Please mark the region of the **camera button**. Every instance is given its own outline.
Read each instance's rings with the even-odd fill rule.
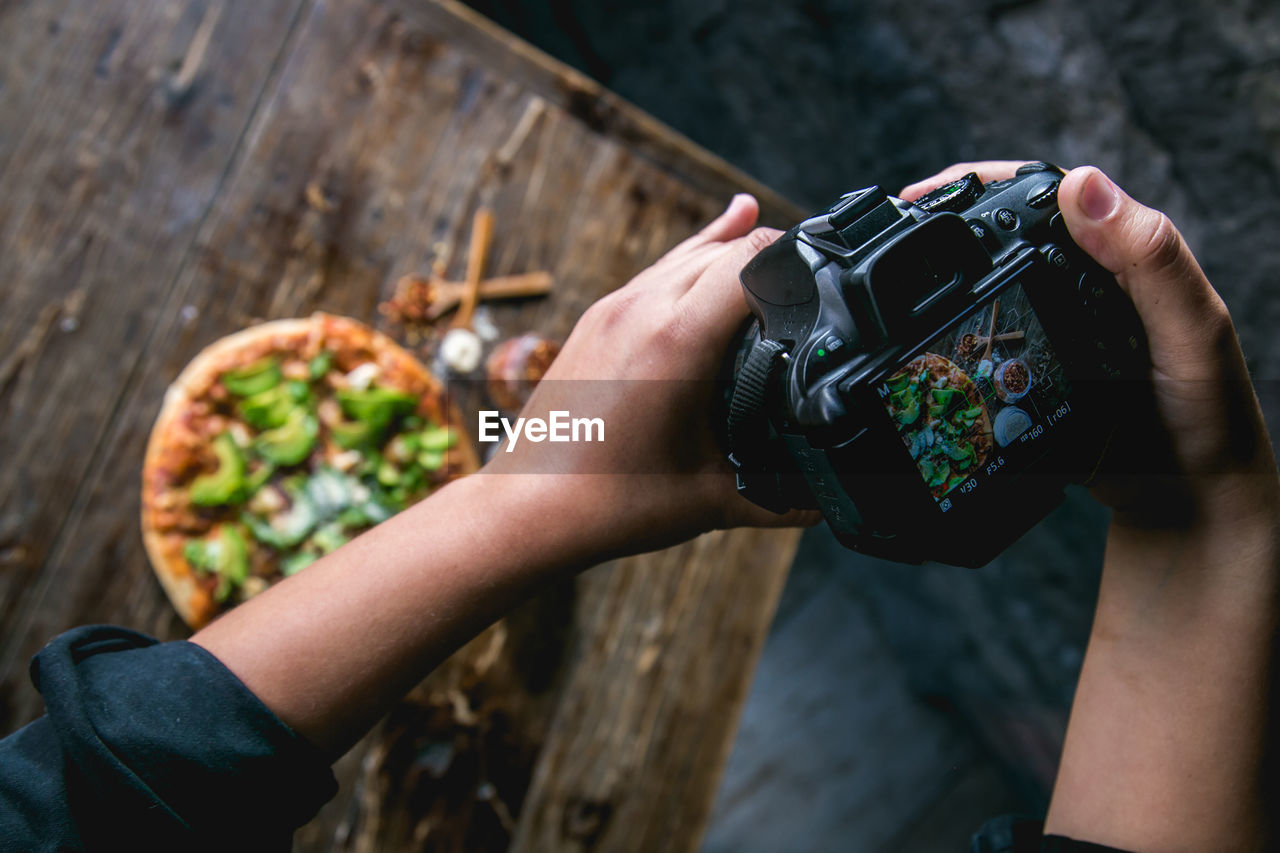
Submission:
[[[1045,258],[1051,266],[1061,271],[1065,271],[1069,269],[1070,263],[1069,259],[1065,252],[1056,246],[1049,245],[1041,249]]]
[[[972,205],[984,192],[984,187],[977,173],[971,172],[959,179],[946,183],[914,201],[914,205],[929,213],[945,211],[954,212],[963,211]]]
[[[806,385],[816,382],[821,375],[834,366],[846,360],[846,341],[837,334],[828,334],[818,343],[811,348],[805,362],[802,379]]]
[[[1040,184],[1033,188],[1028,194],[1026,202],[1029,207],[1036,209],[1047,207],[1056,202],[1060,181],[1055,180],[1046,185]]]
[[[994,214],[993,218],[997,225],[1006,230],[1013,230],[1018,227],[1019,221],[1017,214],[1007,208],[1000,208]]]
[[[1056,172],[1061,175],[1061,169],[1053,164],[1042,161],[1035,161],[1025,163],[1016,169],[1015,175],[1020,176],[1044,172]]]
[[[995,251],[999,249],[999,241],[989,226],[980,220],[975,218],[966,220],[966,223],[972,232],[989,252]]]
[[[1105,282],[1096,274],[1089,272],[1084,272],[1079,279],[1078,291],[1086,306],[1096,310],[1099,305],[1107,300],[1109,293]]]

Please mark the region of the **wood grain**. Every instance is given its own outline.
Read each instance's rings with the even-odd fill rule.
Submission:
[[[693,850],[700,840],[749,682],[786,576],[776,567],[790,564],[798,538],[797,531],[740,531],[712,533],[673,549],[620,561],[584,576],[584,612],[579,629],[585,639],[570,667],[571,677],[553,719],[514,848],[518,850]]]
[[[39,698],[26,682],[24,660],[52,635],[77,623],[120,622],[167,639],[185,636],[142,556],[136,521],[141,454],[166,385],[203,345],[250,322],[326,310],[372,321],[400,275],[427,270],[439,245],[463,247],[473,213],[483,203],[497,214],[488,274],[550,269],[557,283],[548,298],[489,308],[502,331],[564,336],[588,304],[622,283],[711,216],[748,180],[619,100],[451,4],[326,0],[256,23],[237,3],[220,11],[184,111],[196,110],[202,92],[219,92],[222,113],[201,119],[208,139],[227,140],[218,168],[195,132],[175,133],[162,110],[148,131],[149,98],[127,84],[103,121],[142,128],[98,144],[128,152],[135,179],[156,197],[199,201],[193,220],[175,221],[171,207],[116,200],[114,227],[85,245],[98,246],[79,333],[35,353],[15,389],[47,386],[42,408],[7,411],[0,446],[31,457],[35,434],[94,448],[50,469],[37,459],[2,474],[7,519],[16,494],[32,495],[49,508],[15,511],[24,562],[3,623],[5,724],[10,729],[40,713]],[[507,849],[689,849],[696,847],[749,679],[797,540],[794,532],[722,532],[671,550],[601,567],[539,598],[477,640],[424,683],[382,728],[339,765],[344,790],[296,840],[304,850]],[[70,294],[89,279],[63,275],[68,261],[15,268],[4,297],[7,341],[34,323],[51,294]],[[132,55],[165,55],[169,38],[147,14],[123,3],[65,9],[108,34],[116,21]],[[48,60],[45,84],[73,103],[94,69]],[[29,208],[50,202],[43,179],[24,184],[29,147],[1,160]],[[43,233],[50,246],[72,245],[92,200],[76,198],[67,210],[66,241]],[[799,212],[756,186],[768,221],[784,226]],[[0,232],[11,246],[30,213],[9,203],[0,214]],[[252,58],[220,46],[224,26],[254,29],[241,46]],[[205,18],[198,3],[179,17],[192,39]],[[126,365],[99,379],[86,367],[104,359]],[[466,250],[457,249],[446,272],[460,279]],[[50,171],[66,167],[70,144],[51,154]],[[14,44],[18,33],[0,17],[0,44]],[[519,126],[536,100],[544,105],[532,127]],[[237,113],[228,77],[249,97]],[[58,407],[74,409],[81,426],[68,425]]]
[[[49,557],[72,509],[80,503],[85,475],[99,461],[109,423],[135,372],[198,227],[223,181],[246,123],[293,25],[298,2],[221,4],[209,2],[94,2],[7,4],[0,9],[0,186],[4,186],[0,215],[0,459],[0,530],[0,715],[5,731],[31,716],[32,700],[13,706],[15,694],[32,694],[25,677],[27,658],[46,623],[33,620],[51,594],[67,603],[67,596],[98,594],[90,585],[64,584],[60,565]],[[98,552],[77,552],[87,574],[101,571]],[[174,77],[195,41],[198,55],[175,89]],[[135,537],[121,505],[118,536]],[[201,49],[196,36],[203,27],[209,39]]]

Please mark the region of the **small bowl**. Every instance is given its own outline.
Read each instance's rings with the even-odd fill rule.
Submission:
[[[559,352],[561,346],[557,342],[542,338],[532,333],[527,333],[507,340],[498,345],[489,357],[486,367],[488,391],[490,396],[499,409],[509,412],[519,411],[528,400],[534,388],[544,375]]]
[[[996,442],[1002,447],[1006,447],[1015,441],[1032,426],[1032,420],[1029,414],[1016,406],[1006,406],[996,415],[992,427],[993,434]]]
[[[1002,362],[996,367],[992,377],[993,384],[1000,399],[1006,402],[1012,402],[1023,398],[1028,392],[1034,383],[1033,376],[1029,367],[1021,358],[1012,358]]]

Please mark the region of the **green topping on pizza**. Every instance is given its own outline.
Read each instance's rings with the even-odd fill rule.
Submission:
[[[235,396],[246,397],[263,392],[277,385],[283,379],[278,361],[273,357],[265,357],[244,367],[226,372],[222,377],[222,385]]]
[[[281,425],[260,434],[255,441],[254,446],[258,453],[269,462],[279,465],[286,466],[298,464],[309,456],[319,434],[319,424],[315,415],[303,408],[294,408]]]
[[[215,472],[198,476],[191,484],[190,500],[197,506],[213,506],[238,502],[246,496],[246,462],[232,435],[224,432],[214,439],[213,450],[218,462],[218,468]]]
[[[234,525],[226,524],[220,527],[215,535],[207,539],[194,539],[187,542],[184,551],[185,558],[198,571],[217,575],[218,581],[214,596],[218,602],[226,601],[233,589],[244,583],[249,574],[248,546],[244,538]]]
[[[985,424],[984,408],[972,380],[948,359],[931,353],[917,358],[886,381],[887,394],[885,403],[911,456],[915,461],[923,479],[935,497],[939,498],[969,478],[982,463],[990,446],[990,436]]]
[[[234,594],[244,597],[265,586],[260,570],[256,581],[251,566],[268,566],[288,577],[424,496],[444,476],[448,451],[457,445],[460,436],[455,429],[426,422],[418,416],[419,396],[373,383],[378,369],[369,362],[346,375],[334,366],[335,355],[325,350],[308,362],[286,362],[272,355],[221,374],[218,381],[230,396],[221,409],[232,424],[212,441],[218,468],[193,479],[189,492],[190,502],[231,520],[216,524],[210,536],[188,540],[182,554],[198,573],[218,577],[214,598],[222,603]],[[265,550],[266,561],[253,557]]]

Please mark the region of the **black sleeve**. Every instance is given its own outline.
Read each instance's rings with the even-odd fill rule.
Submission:
[[[31,661],[32,680],[45,699],[46,715],[0,742],[0,836],[10,850],[127,849],[288,849],[293,830],[309,820],[338,789],[326,757],[273,715],[242,682],[205,649],[189,642],[158,643],[153,639],[121,628],[98,626],[71,630],[52,641]]]
[[[1115,848],[1054,835],[1046,837],[1043,833],[1043,824],[1040,819],[1013,815],[1007,815],[987,821],[972,838],[969,853],[1129,853]]]

